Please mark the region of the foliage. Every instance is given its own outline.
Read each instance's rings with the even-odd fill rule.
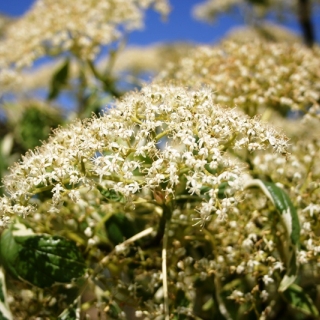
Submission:
[[[0,169],[3,176],[3,193],[0,199],[0,318],[7,319],[187,319],[313,319],[319,318],[320,244],[320,187],[319,138],[320,56],[318,46],[311,50],[297,43],[271,43],[261,39],[249,43],[244,41],[225,41],[216,46],[165,45],[145,50],[153,59],[141,59],[143,53],[137,49],[122,52],[123,34],[142,25],[144,12],[149,6],[166,15],[169,6],[165,0],[100,1],[82,0],[75,5],[71,2],[43,0],[36,3],[29,13],[4,28],[0,55],[2,98],[1,155]],[[59,58],[45,70],[28,73],[27,65],[46,55]],[[72,113],[58,107],[67,92],[75,106]],[[141,74],[159,72],[151,84],[142,84]],[[128,87],[119,84],[128,76],[139,89],[124,92]],[[94,58],[109,45],[107,56],[101,64]],[[38,90],[42,91],[42,99],[29,99]],[[17,30],[28,30],[29,35],[22,34]],[[18,83],[22,80],[26,82],[21,88]]]

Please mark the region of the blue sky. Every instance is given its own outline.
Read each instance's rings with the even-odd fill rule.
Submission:
[[[173,9],[166,23],[161,22],[159,15],[150,10],[147,14],[146,19],[146,26],[144,31],[136,31],[131,34],[129,38],[129,45],[145,45],[158,42],[190,41],[200,43],[211,43],[219,40],[232,28],[243,24],[241,17],[221,16],[215,24],[211,25],[194,20],[191,16],[191,9],[195,4],[203,2],[205,0],[170,0]],[[0,0],[0,12],[14,16],[20,16],[30,8],[35,0]],[[317,41],[320,42],[320,10],[313,13],[313,19],[315,26]],[[285,22],[285,26],[300,34],[299,24],[294,16]]]

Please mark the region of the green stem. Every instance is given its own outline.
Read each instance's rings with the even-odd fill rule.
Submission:
[[[162,258],[162,272],[163,286],[164,306],[164,312],[165,320],[169,320],[170,319],[169,306],[168,287],[167,270],[167,251],[169,234],[170,224],[170,220],[167,220],[166,222],[164,235],[163,237]]]
[[[171,130],[166,130],[160,133],[154,138],[156,142],[157,141],[160,140],[162,138],[168,134],[168,132],[169,134]]]
[[[96,69],[94,64],[93,61],[89,60],[87,60],[87,63],[91,71],[96,78],[97,79],[102,82],[104,89],[104,90],[108,92],[112,95],[117,98],[119,98],[123,95],[115,88],[114,82],[114,79],[109,75],[107,75],[105,76],[98,72],[98,70]]]
[[[135,116],[131,118],[131,120],[139,124],[142,124],[142,122]]]
[[[214,278],[214,283],[215,287],[216,297],[218,304],[219,310],[223,317],[227,320],[232,320],[232,318],[229,313],[221,296],[221,290],[222,292],[221,284],[220,280],[219,275],[215,275]]]

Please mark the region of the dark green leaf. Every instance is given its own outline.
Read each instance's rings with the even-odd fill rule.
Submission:
[[[19,134],[19,142],[25,150],[32,149],[41,144],[41,142],[47,139],[52,129],[58,127],[63,121],[62,115],[57,111],[53,112],[51,108],[44,107],[40,107],[35,103],[34,105],[30,103],[24,110],[19,123],[17,126],[17,134]]]
[[[0,249],[0,256],[2,264],[10,273],[21,280],[25,281],[42,288],[51,286],[55,283],[69,283],[74,279],[83,276],[86,270],[84,261],[75,243],[61,237],[45,235],[33,235],[15,236],[11,230],[5,230],[1,236]]]
[[[111,319],[120,319],[120,314],[122,313],[122,309],[119,306],[114,300],[113,302],[109,304],[109,308],[107,312],[107,318],[111,317]]]
[[[119,193],[112,189],[105,189],[99,186],[97,187],[103,197],[109,202],[117,202],[124,203],[125,201],[125,200],[124,196],[120,193]]]
[[[207,200],[209,200],[209,197],[208,192],[213,188],[206,186],[202,187],[200,189],[200,194]]]
[[[48,95],[48,99],[50,100],[54,99],[59,95],[60,91],[67,83],[67,81],[69,73],[69,67],[70,63],[69,59],[66,59],[66,60],[58,69],[54,74],[51,81],[49,94]]]
[[[123,213],[119,213],[111,216],[105,223],[108,239],[115,245],[116,245],[131,237],[137,233],[136,228],[133,222],[129,219]]]
[[[180,289],[177,292],[175,302],[176,307],[188,307],[190,304],[190,302],[186,296],[184,291]]]
[[[212,174],[216,174],[217,173],[217,169],[211,169],[208,163],[206,164],[204,165],[206,166],[204,166],[207,171]]]
[[[291,307],[302,312],[307,315],[315,316],[319,316],[319,313],[312,300],[308,294],[304,292],[303,288],[295,284],[291,284],[283,293],[284,298],[290,303]]]
[[[5,301],[4,283],[3,282],[1,278],[0,283],[0,303],[4,303]]]
[[[226,198],[226,191],[229,186],[228,182],[224,181],[226,182],[223,182],[219,185],[218,190],[218,198],[221,199]]]

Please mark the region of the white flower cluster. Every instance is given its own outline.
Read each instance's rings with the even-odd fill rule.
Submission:
[[[263,41],[270,41],[278,43],[302,43],[301,37],[288,28],[278,24],[265,21],[259,23],[259,29],[254,26],[248,25],[241,27],[232,28],[226,35],[225,40],[234,41],[238,43],[247,43],[258,40]]]
[[[208,220],[209,215],[215,212],[223,217],[236,201],[233,196],[234,191],[241,189],[242,168],[227,156],[227,149],[261,150],[271,146],[276,152],[286,153],[286,138],[265,126],[258,121],[240,113],[233,109],[223,108],[214,104],[214,95],[211,89],[204,88],[197,91],[189,91],[181,87],[171,86],[151,85],[143,88],[141,92],[131,93],[102,116],[73,123],[68,128],[56,130],[53,136],[39,148],[26,154],[21,162],[14,165],[3,183],[9,196],[0,200],[0,210],[3,215],[3,225],[12,214],[25,215],[35,210],[33,203],[34,196],[48,190],[52,192],[50,212],[58,213],[66,196],[74,202],[78,201],[80,196],[78,190],[84,187],[108,190],[124,198],[129,202],[137,196],[150,198],[152,193],[160,195],[161,201],[166,201],[185,193],[200,196],[202,203],[197,209],[202,224]],[[222,199],[218,198],[219,188],[223,182],[229,185],[228,197]]]
[[[196,48],[186,56],[182,57],[179,64],[171,64],[158,76],[158,82],[172,81],[193,87],[203,83],[209,86],[216,92],[215,102],[240,107],[248,114],[253,116],[266,109],[271,108],[285,115],[288,110],[301,110],[317,116],[319,110],[320,74],[320,48],[309,49],[299,44],[277,43],[270,43],[262,41],[256,41],[243,44],[228,41],[217,47],[204,46]]]
[[[236,8],[240,9],[244,14],[248,15],[249,11],[253,15],[260,17],[265,15],[268,11],[268,9],[278,10],[282,10],[286,12],[295,9],[295,3],[289,0],[279,0],[259,1],[237,0],[206,0],[206,1],[195,6],[193,10],[193,14],[197,19],[210,22],[214,19],[217,14],[221,14]]]
[[[242,5],[243,5],[243,0],[223,0],[213,1],[209,0],[207,1],[199,4],[195,6],[193,10],[193,14],[197,19],[207,21],[211,21],[216,14],[230,10],[233,6]]]
[[[276,182],[285,189],[293,203],[298,213],[301,227],[300,238],[300,242],[306,245],[299,251],[298,261],[302,264],[309,264],[313,261],[317,262],[319,267],[319,256],[320,240],[318,234],[319,230],[320,196],[319,192],[320,180],[320,172],[319,155],[320,145],[318,137],[319,135],[319,127],[318,120],[307,121],[302,125],[296,122],[290,122],[287,120],[283,120],[283,130],[291,137],[289,149],[290,155],[290,161],[285,161],[285,159],[274,154],[264,153],[255,156],[252,161],[253,166],[253,171],[260,176]],[[286,127],[291,128],[286,131]]]
[[[63,0],[38,0],[29,12],[6,29],[5,37],[0,47],[0,84],[10,82],[12,74],[5,70],[11,67],[15,70],[31,65],[36,59],[47,54],[56,55],[62,52],[70,51],[83,60],[94,60],[102,45],[107,45],[118,39],[124,31],[125,32],[143,27],[144,11],[151,6],[164,15],[168,14],[169,8],[167,0],[104,0],[100,1],[88,0],[67,1]]]

